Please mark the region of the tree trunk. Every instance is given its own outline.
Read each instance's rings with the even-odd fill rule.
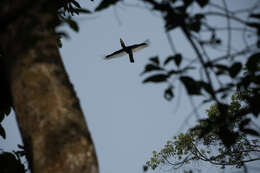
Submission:
[[[65,70],[58,50],[56,37],[50,29],[46,29],[50,21],[57,17],[46,13],[41,13],[41,7],[37,7],[32,10],[32,14],[36,14],[37,24],[33,25],[32,18],[28,15],[21,16],[9,25],[6,30],[1,32],[1,48],[5,54],[4,60],[7,73],[7,77],[10,87],[10,92],[12,99],[12,104],[15,111],[25,148],[28,153],[27,157],[31,168],[32,172],[37,173],[98,173],[98,167],[95,150],[89,131],[85,122],[83,114],[79,104],[79,101],[71,84]],[[9,13],[18,6],[11,3],[8,10]],[[16,1],[13,1],[21,6],[21,0]],[[37,38],[35,42],[32,42],[33,38]],[[23,0],[24,4],[27,1]]]

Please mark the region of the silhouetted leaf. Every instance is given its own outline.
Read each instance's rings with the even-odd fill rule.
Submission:
[[[78,8],[81,8],[80,4],[74,0],[71,1],[73,4],[74,5]]]
[[[230,131],[227,127],[222,127],[218,132],[217,130],[217,135],[219,136],[223,143],[227,148],[230,148],[236,141],[239,135],[237,132]]]
[[[210,84],[203,81],[200,81],[199,84],[201,87],[202,88],[207,92],[208,92],[213,98],[215,93],[211,85]]]
[[[247,134],[253,135],[256,136],[260,136],[258,132],[253,129],[245,128],[247,129],[241,129],[241,131]]]
[[[95,10],[96,11],[100,11],[104,9],[110,7],[108,6],[113,5],[120,1],[121,0],[103,0]]]
[[[229,74],[232,78],[236,77],[239,72],[240,72],[242,68],[242,64],[240,62],[236,62],[233,64],[232,65],[229,69]]]
[[[83,13],[88,14],[92,12],[84,8],[79,8],[74,10],[77,11],[79,13]]]
[[[164,97],[167,101],[171,101],[174,96],[174,94],[172,90],[173,90],[173,86],[169,86],[165,91],[164,93]]]
[[[69,36],[66,32],[60,31],[61,32],[56,32],[56,35],[60,38],[64,38],[68,39],[69,37]]]
[[[170,61],[174,61],[177,66],[179,66],[182,60],[182,55],[181,54],[177,54],[173,56],[169,56],[164,62],[164,65],[167,65]]]
[[[2,122],[5,116],[5,115],[0,109],[0,124]]]
[[[24,150],[24,146],[23,146],[19,144],[17,144],[17,147]]]
[[[221,64],[215,64],[214,67],[216,67],[216,68],[224,71],[228,71],[229,67],[225,65]]]
[[[144,173],[145,172],[148,171],[148,166],[144,165],[143,168]]]
[[[175,63],[178,67],[181,63],[182,59],[182,58],[181,54],[176,54],[174,57]]]
[[[255,27],[253,28],[259,29],[260,27],[260,23],[252,22],[248,22],[245,24],[251,27]]]
[[[183,72],[179,70],[171,70],[169,71],[168,72],[168,76],[170,76],[174,74],[179,74]]]
[[[258,19],[260,19],[260,13],[256,13],[254,14],[250,14],[250,17]]]
[[[13,152],[15,153],[17,157],[22,157],[26,155],[26,153],[23,149],[22,151],[17,151]]]
[[[209,2],[209,0],[196,0],[198,4],[202,7],[206,6]]]
[[[221,64],[215,64],[214,67],[218,69],[217,70],[216,74],[219,75],[225,74],[228,70],[229,72],[229,67],[225,65]]]
[[[165,82],[167,80],[168,76],[167,74],[158,74],[151,76],[147,78],[143,81],[143,83],[152,82],[157,83],[161,82]]]
[[[189,25],[187,25],[190,30],[193,31],[197,32],[198,33],[199,32],[201,28],[201,24],[200,20],[198,20],[194,19],[197,21],[187,24]]]
[[[160,63],[158,56],[156,56],[149,59],[149,60],[157,65],[161,64]]]
[[[184,76],[180,77],[180,79],[184,85],[189,95],[197,95],[201,94],[201,90],[199,89],[201,89],[198,82],[197,82],[192,78],[187,76]]]
[[[5,139],[6,138],[6,134],[4,129],[0,123],[0,136],[1,136]]]
[[[21,162],[21,160],[16,158],[16,157],[13,153],[7,152],[4,152],[0,153],[0,167],[1,173],[25,173],[26,171],[26,170],[24,166]]]
[[[164,70],[164,69],[160,67],[153,64],[148,64],[146,65],[144,71],[140,74],[143,75],[145,73],[153,71]]]
[[[251,55],[248,59],[248,60],[246,64],[247,70],[250,72],[254,72],[258,70],[258,68],[260,61],[260,53],[258,53]]]
[[[174,56],[169,56],[164,62],[164,66],[168,64],[170,61],[174,61]]]
[[[71,28],[75,31],[78,32],[79,30],[79,26],[78,25],[75,21],[70,18],[69,17],[66,21],[70,27]]]

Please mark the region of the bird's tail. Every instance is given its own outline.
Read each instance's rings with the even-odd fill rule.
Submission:
[[[131,63],[134,63],[134,59],[133,56],[130,56],[129,58]]]

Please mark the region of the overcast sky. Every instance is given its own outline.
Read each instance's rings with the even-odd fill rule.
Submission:
[[[142,8],[123,6],[122,4],[93,15],[83,15],[79,17],[80,33],[74,33],[66,27],[64,28],[69,34],[71,39],[63,40],[63,46],[60,50],[67,71],[74,86],[81,103],[82,108],[94,141],[98,157],[100,169],[100,173],[143,173],[142,166],[149,158],[153,150],[158,150],[181,129],[181,125],[184,120],[192,110],[189,99],[186,96],[184,88],[178,86],[177,91],[180,97],[171,102],[166,101],[163,97],[163,91],[167,85],[159,84],[142,84],[143,77],[139,77],[150,57],[157,55],[164,58],[172,54],[164,30],[164,24],[159,15]],[[124,40],[127,45],[139,43],[148,39],[151,43],[149,47],[134,54],[135,63],[130,63],[127,56],[109,61],[104,61],[104,56],[120,49],[120,37]],[[0,139],[0,147],[10,151],[16,148],[17,143],[21,142],[16,124],[13,114],[4,120],[4,127],[7,132],[7,140]],[[179,52],[184,52],[188,55],[192,55],[192,50],[188,47],[185,38],[177,31],[171,32],[174,42]],[[93,9],[101,0],[90,1],[80,1],[83,6]],[[203,164],[195,164],[193,169],[201,169],[205,172],[212,171],[212,167],[208,167]],[[252,1],[238,0],[233,7],[238,8],[253,2]],[[192,118],[184,124],[186,128],[194,123],[195,118]],[[138,0],[128,0],[129,3],[136,4]],[[201,109],[201,115],[204,114],[205,109]]]

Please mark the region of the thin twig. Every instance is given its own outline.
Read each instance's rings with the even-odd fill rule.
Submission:
[[[224,8],[227,15],[226,19],[227,21],[227,32],[228,34],[227,43],[228,41],[227,46],[227,56],[229,56],[231,52],[231,45],[232,33],[230,21],[230,16],[228,15],[229,11],[225,0],[221,0],[223,1]]]

